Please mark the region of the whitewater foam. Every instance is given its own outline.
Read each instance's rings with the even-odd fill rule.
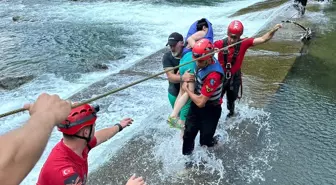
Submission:
[[[5,112],[13,109],[22,107],[24,103],[34,101],[40,93],[45,92],[59,95],[63,98],[69,97],[75,93],[80,91],[89,85],[110,75],[115,74],[120,70],[128,67],[141,58],[164,47],[168,35],[172,32],[177,31],[185,35],[191,23],[200,18],[207,17],[212,22],[215,32],[215,38],[221,38],[226,32],[226,27],[232,19],[227,17],[238,10],[260,1],[254,1],[246,0],[239,3],[233,2],[227,2],[215,7],[200,6],[176,6],[141,3],[128,2],[84,3],[76,4],[68,2],[61,4],[58,6],[38,5],[35,11],[28,16],[39,17],[39,21],[46,21],[84,23],[108,23],[115,24],[125,29],[133,30],[134,34],[130,35],[126,38],[128,42],[134,43],[134,47],[128,49],[128,54],[125,58],[118,61],[123,64],[111,70],[86,74],[72,83],[52,74],[45,74],[15,90],[0,93],[3,104],[0,108],[0,112]],[[271,9],[265,13],[257,12],[237,17],[235,17],[243,20],[245,27],[245,35],[253,35],[259,28],[265,24],[264,19]],[[61,134],[54,130],[46,148],[40,160],[22,184],[32,184],[36,182],[41,166],[46,159],[53,146],[60,140]],[[107,155],[102,159],[102,155],[108,146],[113,142],[119,140],[126,135],[132,137],[132,128],[114,138],[93,151],[89,158],[90,170],[95,169],[92,165],[97,163],[100,164],[107,160]],[[4,118],[0,126],[1,134],[18,127],[29,117],[26,113]],[[102,128],[110,124],[110,120],[118,119],[117,115],[123,115],[123,109],[121,108],[112,114],[103,114],[99,115],[101,124],[98,128]],[[143,115],[146,111],[142,112],[135,106],[132,112],[133,116],[140,122],[145,119]],[[217,163],[218,158],[211,156],[207,159],[210,165]],[[180,148],[181,141],[177,141],[170,146],[172,150]],[[124,106],[121,98],[113,106]],[[218,171],[223,171],[223,166],[215,166],[213,167]],[[17,11],[25,7],[19,6],[13,9]],[[133,126],[134,130],[139,127],[136,123]],[[158,148],[157,156],[160,156],[160,148]],[[155,98],[164,100],[165,96]],[[200,148],[195,149],[199,152],[203,150]],[[199,155],[205,157],[205,152]],[[164,163],[169,161],[163,158]]]

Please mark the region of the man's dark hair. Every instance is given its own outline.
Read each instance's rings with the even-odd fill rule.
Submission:
[[[206,26],[204,27],[209,28],[209,24],[208,26],[207,22],[205,18],[201,18],[203,19],[198,20],[196,27],[197,31],[199,31],[203,29],[203,26]]]

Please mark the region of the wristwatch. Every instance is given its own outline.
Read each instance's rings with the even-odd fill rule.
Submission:
[[[119,132],[122,131],[123,128],[122,127],[120,124],[114,124],[117,125],[119,128]]]

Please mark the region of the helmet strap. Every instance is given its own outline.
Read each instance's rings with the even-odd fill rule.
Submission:
[[[209,60],[206,60],[205,65],[206,66],[210,65],[209,64]]]
[[[206,67],[211,64],[212,60],[212,58],[209,58],[211,59],[206,60],[205,67]]]
[[[77,136],[79,135],[72,135],[75,137],[86,140],[87,142],[87,146],[90,151],[91,149],[90,145],[89,147],[89,143],[91,140],[91,136],[93,128],[93,125],[91,125],[90,128],[89,137]]]

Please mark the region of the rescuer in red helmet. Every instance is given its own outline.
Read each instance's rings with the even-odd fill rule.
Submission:
[[[223,82],[222,80],[224,75],[222,67],[217,60],[213,57],[214,47],[212,43],[207,39],[204,38],[198,41],[197,41],[192,49],[192,55],[193,59],[196,59],[195,80],[195,91],[190,91],[188,87],[188,83],[183,83],[182,87],[188,95],[192,101],[190,105],[189,111],[186,119],[183,137],[183,144],[182,155],[190,155],[194,149],[194,139],[200,130],[200,145],[211,147],[217,143],[216,137],[214,136],[221,113],[221,97]]]
[[[222,97],[226,92],[227,100],[227,108],[229,111],[227,117],[230,117],[234,115],[235,106],[235,102],[238,97],[239,89],[242,86],[241,69],[245,53],[249,47],[258,45],[266,42],[270,40],[274,35],[274,33],[282,26],[279,24],[275,25],[273,29],[262,36],[263,37],[254,38],[240,39],[244,31],[244,27],[242,23],[238,20],[233,20],[229,25],[227,31],[227,35],[228,37],[214,42],[214,47],[220,49],[227,46],[235,43],[239,41],[244,40],[240,43],[226,50],[218,52],[218,59],[223,68],[225,76],[223,84],[223,90]]]
[[[42,168],[38,180],[37,185],[57,185],[78,184],[85,185],[87,181],[88,169],[88,154],[91,149],[108,140],[127,126],[129,126],[134,121],[130,118],[126,118],[121,121],[110,128],[106,128],[95,132],[95,126],[97,117],[97,113],[99,110],[99,106],[94,107],[88,104],[84,104],[71,110],[70,114],[68,115],[67,119],[57,125],[58,131],[63,132],[63,138],[52,150],[48,158]],[[142,177],[135,178],[133,175],[126,185],[140,185],[144,184]]]

